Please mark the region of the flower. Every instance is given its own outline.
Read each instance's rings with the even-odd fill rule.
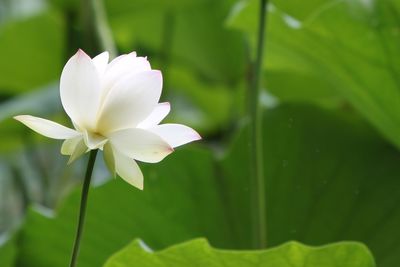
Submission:
[[[121,178],[139,189],[143,189],[143,175],[135,160],[152,163],[158,162],[172,152],[175,147],[197,140],[201,139],[200,135],[189,127],[179,124],[159,124],[170,111],[170,103],[158,103],[162,89],[162,76],[160,70],[153,70],[145,57],[137,57],[135,52],[120,56],[109,62],[109,52],[103,52],[92,59],[81,49],[69,59],[62,72],[60,82],[60,95],[63,108],[71,120],[75,129],[68,128],[52,121],[28,115],[21,115],[13,117],[33,130],[47,137],[57,139],[65,139],[61,149],[61,154],[70,155],[70,163],[86,152],[95,149],[103,150],[105,162],[113,174],[117,173]]]

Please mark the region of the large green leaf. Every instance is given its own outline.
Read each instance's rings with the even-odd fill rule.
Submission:
[[[354,117],[340,113],[333,113],[309,106],[284,106],[284,107],[266,112],[264,118],[264,153],[267,203],[267,238],[270,245],[274,246],[289,240],[297,240],[306,244],[319,245],[342,240],[355,240],[363,242],[371,249],[377,260],[378,266],[388,267],[400,264],[399,243],[400,234],[396,227],[400,224],[400,195],[399,164],[400,154],[383,140],[365,123]],[[226,203],[229,203],[228,212],[234,233],[239,234],[244,248],[251,246],[250,233],[243,231],[243,225],[249,225],[251,215],[248,208],[250,205],[248,175],[247,131],[244,131],[237,139],[224,162],[223,169],[225,175],[222,184],[225,190]]]
[[[59,13],[49,11],[34,16],[15,21],[11,20],[0,26],[0,59],[0,93],[7,93],[12,94],[18,91],[28,90],[48,83],[56,79],[61,72],[63,56],[63,43],[64,39],[63,30],[63,23]]]
[[[285,106],[265,112],[264,146],[267,194],[268,245],[275,246],[290,240],[298,240],[305,244],[320,245],[343,240],[354,240],[366,243],[376,257],[379,266],[386,267],[395,266],[400,263],[397,227],[400,223],[399,190],[399,153],[376,134],[368,125],[357,118],[344,117],[344,113],[334,113],[310,106]],[[140,237],[153,248],[158,249],[195,237],[205,236],[213,246],[224,248],[251,248],[250,201],[248,179],[249,170],[246,131],[242,131],[221,165],[213,161],[211,153],[201,150],[179,150],[160,164],[145,166],[145,190],[141,193],[119,179],[96,189],[91,190],[86,228],[80,260],[81,266],[99,266],[112,253],[136,237]],[[18,267],[45,266],[64,266],[68,260],[73,237],[79,199],[79,195],[76,191],[62,206],[55,219],[46,218],[34,211],[30,212],[21,237],[21,247]],[[40,252],[50,247],[58,248],[45,257]]]
[[[140,54],[144,53],[148,56],[152,56],[152,61],[158,59],[162,61],[162,71],[168,71],[167,66],[176,64],[196,71],[198,76],[205,78],[203,82],[212,81],[217,81],[226,83],[230,85],[242,79],[245,68],[245,48],[239,33],[224,27],[223,23],[229,9],[230,0],[215,1],[211,0],[183,1],[141,1],[132,2],[122,1],[107,1],[109,18],[117,43],[122,46],[123,50],[129,50],[133,47],[139,50]]]
[[[16,244],[14,239],[9,240],[5,243],[5,236],[3,235],[1,236],[0,237],[0,266],[5,267],[13,267],[14,265],[15,260],[17,252]]]
[[[141,237],[150,245],[155,248],[160,248],[192,238],[200,236],[208,236],[213,244],[225,247],[232,243],[229,231],[226,227],[228,223],[224,217],[223,208],[218,191],[218,181],[215,179],[211,154],[207,151],[194,149],[178,151],[160,164],[145,166],[145,191],[139,191],[123,181],[118,179],[98,188],[92,188],[90,193],[85,230],[79,261],[79,266],[85,267],[102,265],[107,257],[125,245],[136,237]],[[55,218],[46,218],[32,209],[29,213],[21,238],[18,262],[17,266],[24,267],[50,267],[65,266],[69,259],[75,228],[79,203],[79,192],[75,192],[67,199]],[[50,249],[52,253],[42,253]]]
[[[335,90],[338,94],[346,99],[382,133],[389,140],[400,147],[400,83],[398,77],[400,65],[395,59],[400,56],[398,48],[400,41],[397,31],[399,11],[399,1],[393,0],[364,1],[360,0],[342,1],[320,1],[315,7],[281,1],[277,1],[277,7],[271,9],[267,35],[268,39],[266,47],[266,76],[272,75],[271,82],[268,89],[280,95],[280,84],[286,86],[285,91],[291,90],[296,95],[303,91],[308,95],[307,82],[309,87],[318,86],[321,92]],[[243,7],[240,14],[231,20],[233,25],[249,34],[253,41],[255,38],[254,20],[247,19],[255,14],[258,1],[247,1],[248,5]],[[304,77],[302,82],[289,84],[283,80],[293,77]],[[276,78],[276,73],[287,73],[280,79]]]
[[[322,11],[330,5],[334,3],[332,0],[315,0],[301,1],[303,2],[297,1],[290,2],[283,0],[272,0],[273,4],[277,6],[280,9],[282,9],[286,11],[288,15],[292,16],[295,18],[300,20],[307,19],[313,14],[317,13]]]
[[[173,90],[168,91],[166,98],[173,104],[172,109],[168,120],[174,121],[178,121],[195,129],[203,133],[224,128],[234,112],[231,112],[233,108],[233,93],[225,87],[220,85],[209,85],[205,84],[192,73],[185,69],[170,67],[167,73],[166,79],[174,86]]]
[[[336,105],[342,101],[330,84],[327,84],[323,77],[317,75],[314,70],[304,66],[303,60],[296,50],[287,47],[276,41],[274,34],[286,36],[289,42],[293,42],[290,30],[290,28],[285,22],[298,23],[294,18],[290,17],[286,14],[277,13],[278,11],[270,6],[268,15],[266,40],[265,63],[267,70],[265,73],[266,86],[269,92],[278,97],[280,101],[291,102],[295,101],[308,102],[313,102],[329,106]],[[243,0],[238,2],[232,9],[227,21],[228,26],[244,32],[251,46],[253,53],[253,58],[256,50],[257,35],[258,27],[259,1]],[[304,10],[297,5],[309,4],[302,2],[290,2],[290,5],[295,11]],[[289,5],[284,1],[280,1],[285,6]]]
[[[180,267],[195,266],[222,267],[226,266],[233,267],[301,267],[305,266],[310,267],[373,267],[375,264],[372,256],[365,246],[354,242],[346,242],[320,247],[309,247],[296,242],[290,242],[272,249],[256,251],[241,251],[221,250],[212,248],[206,240],[202,239],[197,239],[189,242],[173,246],[159,252],[152,252],[139,240],[135,241],[109,259],[104,267],[164,267],[169,266]]]

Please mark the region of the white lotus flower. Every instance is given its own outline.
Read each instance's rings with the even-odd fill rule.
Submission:
[[[72,121],[75,129],[71,129],[51,121],[28,115],[19,115],[14,118],[33,130],[47,137],[57,139],[65,139],[60,152],[65,155],[70,155],[70,163],[88,150],[99,149],[104,150],[104,158],[110,170],[137,188],[143,189],[143,176],[135,160],[153,163],[158,162],[172,152],[174,148],[201,138],[197,132],[186,126],[179,124],[159,124],[170,111],[170,103],[158,103],[162,89],[162,76],[160,71],[152,69],[146,58],[136,56],[135,52],[120,56],[108,63],[109,55],[107,51],[92,59],[84,52],[80,50],[69,59],[62,72],[60,83],[60,91],[61,101],[65,111]]]

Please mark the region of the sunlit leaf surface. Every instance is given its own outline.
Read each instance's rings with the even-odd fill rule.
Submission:
[[[398,22],[400,2],[396,0],[384,1],[366,1],[354,0],[348,1],[316,0],[306,4],[300,3],[292,3],[278,0],[275,6],[271,7],[269,16],[268,41],[266,45],[265,64],[267,86],[270,91],[283,99],[292,100],[312,101],[316,99],[323,102],[333,102],[326,99],[331,95],[334,99],[339,96],[347,100],[387,138],[400,148],[400,83],[398,77],[400,66],[398,59],[400,53],[398,47],[400,43],[398,31]],[[258,7],[258,1],[243,1],[239,12],[234,13],[229,20],[231,27],[239,29],[246,33],[254,45],[256,36],[256,18],[254,14]],[[331,92],[336,92],[337,96]]]
[[[1,240],[0,249],[0,266],[9,267],[14,267],[15,259],[17,254],[17,250],[16,243],[14,239],[10,240],[6,240],[5,236],[2,236],[0,242]]]
[[[234,251],[214,249],[203,239],[197,239],[168,248],[159,252],[152,252],[144,243],[139,240],[135,241],[109,259],[104,267],[158,267],[173,266],[178,267],[195,266],[222,267],[226,266],[235,267],[301,267],[305,266],[310,267],[374,267],[375,265],[372,256],[366,247],[360,244],[353,242],[344,242],[321,247],[309,247],[296,242],[290,242],[272,249],[255,251]]]

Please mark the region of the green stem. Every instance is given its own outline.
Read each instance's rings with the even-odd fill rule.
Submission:
[[[84,27],[85,31],[86,45],[96,52],[108,51],[110,55],[110,58],[114,58],[117,54],[117,50],[107,18],[106,13],[103,2],[103,0],[82,0],[82,10],[84,11],[83,18]]]
[[[173,42],[173,36],[175,28],[175,18],[173,12],[170,10],[166,10],[164,17],[162,34],[161,38],[160,65],[163,70],[163,87],[165,91],[170,89],[168,70],[169,70],[170,60]]]
[[[253,240],[255,248],[262,248],[266,247],[267,243],[266,229],[267,225],[266,220],[266,207],[265,186],[263,165],[262,122],[262,108],[260,103],[261,83],[261,76],[264,48],[266,19],[268,0],[260,0],[260,11],[258,35],[257,52],[254,68],[254,73],[251,85],[250,96],[250,106],[251,130],[250,136],[252,167],[253,173],[251,181],[252,193],[253,223]]]
[[[86,49],[86,47],[81,47],[80,40],[80,34],[77,28],[75,27],[78,16],[77,12],[75,9],[71,8],[65,8],[63,13],[64,17],[65,33],[65,40],[69,40],[66,42],[65,49],[64,59],[63,61],[67,62],[71,55],[75,54],[78,48],[81,48]]]
[[[77,228],[76,235],[73,247],[73,250],[69,267],[75,267],[77,260],[79,252],[81,237],[82,237],[83,229],[85,218],[87,203],[88,194],[92,175],[94,165],[97,153],[97,150],[91,150],[86,171],[85,178],[82,190],[80,208]]]
[[[110,27],[108,22],[104,5],[103,1],[99,0],[90,0],[94,15],[95,23],[95,27],[97,35],[98,41],[100,44],[102,50],[107,50],[110,54],[110,58],[114,58],[117,54],[116,44],[115,44]]]

